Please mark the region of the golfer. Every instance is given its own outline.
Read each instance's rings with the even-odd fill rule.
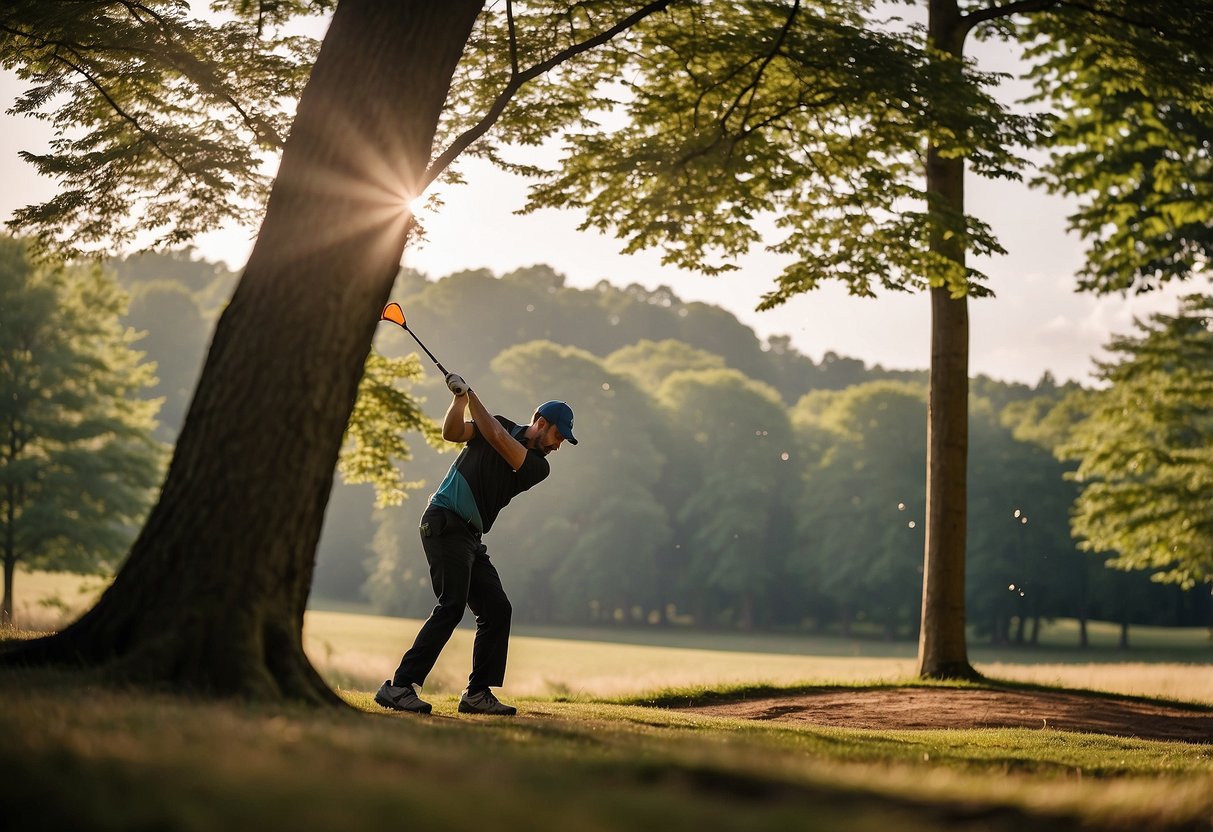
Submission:
[[[466,444],[424,511],[419,529],[437,603],[392,677],[383,683],[374,700],[384,708],[430,714],[432,706],[418,697],[415,686],[420,688],[468,607],[477,618],[469,685],[462,693],[458,707],[461,713],[513,715],[517,709],[499,701],[490,688],[503,685],[512,608],[482,540],[503,507],[517,495],[544,480],[551,470],[546,456],[567,441],[575,445],[572,408],[564,401],[547,401],[536,409],[530,425],[518,425],[503,417],[491,415],[462,378],[452,373],[445,378],[454,397],[444,417],[443,438]],[[465,421],[465,411],[470,409],[471,421]]]

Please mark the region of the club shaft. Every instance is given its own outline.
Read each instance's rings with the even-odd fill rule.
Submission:
[[[430,358],[438,369],[442,372],[444,376],[449,375],[449,374],[445,367],[441,364],[412,330],[406,326],[404,327]]]

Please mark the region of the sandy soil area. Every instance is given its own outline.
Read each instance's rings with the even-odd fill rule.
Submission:
[[[1195,743],[1213,743],[1213,708],[1169,706],[1129,698],[1107,697],[1081,693],[923,687],[839,690],[835,688],[783,697],[754,699],[686,708],[693,712],[736,718],[800,722],[828,726],[884,730],[950,728],[1015,727],[1059,730],[1158,740],[1177,740]]]

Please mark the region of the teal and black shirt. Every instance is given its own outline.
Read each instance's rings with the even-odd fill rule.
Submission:
[[[473,435],[452,465],[443,481],[430,499],[430,504],[456,513],[480,532],[488,532],[500,511],[518,494],[529,489],[546,478],[550,472],[550,466],[544,455],[530,448],[522,465],[517,471],[512,470],[505,460],[475,428]],[[496,418],[520,443],[526,429],[501,416]]]

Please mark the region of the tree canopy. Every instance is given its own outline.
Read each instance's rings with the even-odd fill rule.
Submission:
[[[1074,477],[1081,490],[1075,505],[1072,528],[1086,551],[1115,554],[1109,563],[1121,569],[1148,569],[1158,581],[1177,583],[1185,587],[1213,580],[1213,531],[1208,523],[1213,503],[1213,298],[1199,294],[1184,298],[1176,315],[1155,314],[1137,324],[1137,334],[1115,337],[1107,346],[1116,358],[1099,363],[1099,377],[1107,386],[1084,395],[1087,416],[1073,428],[1068,441],[1059,448],[1060,455],[1079,462]]]
[[[1079,277],[1080,288],[1102,292],[1149,289],[1208,270],[1213,243],[1213,108],[1213,3],[1162,1],[1143,5],[1122,0],[1103,0],[1094,4],[1058,3],[1054,14],[1024,22],[1023,34],[1037,43],[1027,51],[1040,102],[1048,102],[1059,115],[1044,141],[1052,153],[1037,182],[1052,191],[1078,197],[1080,204],[1069,225],[1090,243]]]
[[[11,111],[48,121],[57,133],[48,152],[21,154],[42,175],[58,180],[59,190],[48,202],[15,211],[14,224],[40,236],[57,253],[109,253],[127,244],[178,245],[230,221],[249,224],[261,214],[271,179],[264,163],[281,150],[318,46],[313,39],[285,33],[281,25],[293,15],[332,7],[330,2],[217,3],[217,11],[228,13],[221,23],[193,16],[187,2],[44,3],[37,0],[13,0],[0,8],[0,64],[30,84]]]

